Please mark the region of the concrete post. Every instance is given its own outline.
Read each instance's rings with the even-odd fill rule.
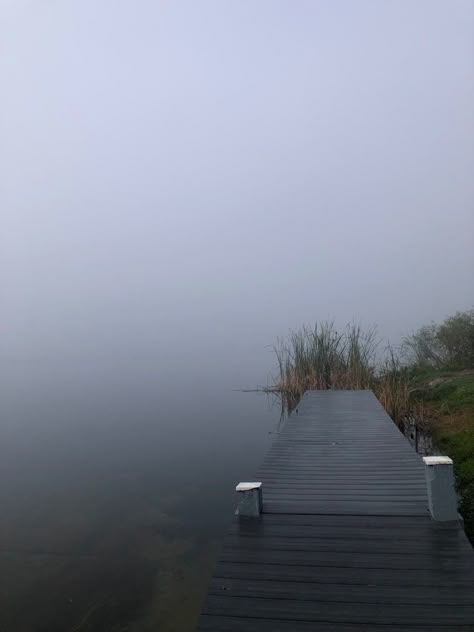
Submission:
[[[428,495],[429,508],[433,519],[437,521],[453,521],[459,519],[457,507],[457,500],[453,470],[453,462],[449,457],[443,456],[432,456],[428,457],[423,457]]]
[[[236,514],[240,516],[253,517],[259,517],[263,510],[262,487],[262,482],[241,482],[236,487],[238,502]]]

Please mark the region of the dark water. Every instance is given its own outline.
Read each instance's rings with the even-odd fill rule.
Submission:
[[[415,451],[422,456],[428,456],[437,453],[437,451],[434,444],[429,421],[420,417],[411,417],[404,420],[401,430]]]
[[[165,381],[143,366],[140,371],[84,362],[62,367],[9,367],[1,379],[0,474],[0,632],[169,631],[192,631],[223,532],[233,515],[235,483],[252,476],[279,423],[279,407],[260,394],[233,392],[231,381],[202,381],[171,375]]]

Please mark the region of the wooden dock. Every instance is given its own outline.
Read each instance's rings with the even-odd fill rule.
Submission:
[[[338,632],[438,632],[474,631],[474,552],[458,521],[435,522],[429,513],[423,460],[413,450],[370,391],[326,391],[307,393],[276,439],[254,480],[263,481],[263,512],[259,518],[236,517],[227,534],[198,624],[198,631],[286,632],[313,631]]]

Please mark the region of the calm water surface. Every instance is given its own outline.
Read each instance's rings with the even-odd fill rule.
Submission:
[[[1,380],[0,475],[0,632],[80,632],[102,630],[117,632],[192,631],[225,527],[231,520],[235,502],[233,488],[237,481],[251,478],[279,425],[280,408],[260,394],[235,392],[225,380],[213,383],[188,378],[182,384],[175,375],[164,381],[149,367],[121,368],[84,362],[65,367],[10,367]]]

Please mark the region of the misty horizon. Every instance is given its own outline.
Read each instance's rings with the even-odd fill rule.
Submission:
[[[334,318],[339,327],[354,319],[366,325],[377,324],[381,337],[395,342],[418,327],[472,306],[474,265],[472,204],[474,155],[471,4],[442,2],[329,4],[299,3],[139,3],[132,8],[124,3],[24,3],[4,5],[2,74],[7,88],[2,105],[4,125],[1,158],[4,219],[2,235],[3,354],[12,359],[103,357],[162,355],[181,365],[183,352],[194,365],[215,355],[214,372],[229,355],[243,366],[248,357],[259,358],[259,374],[274,366],[264,349],[296,326]]]

